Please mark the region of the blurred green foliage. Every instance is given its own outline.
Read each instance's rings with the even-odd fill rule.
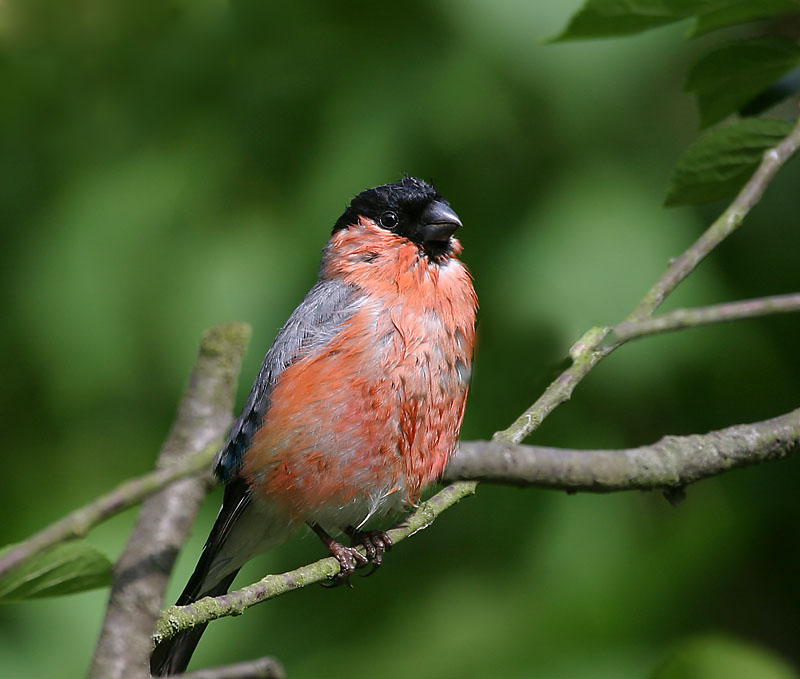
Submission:
[[[743,643],[741,640],[717,635],[705,635],[690,639],[678,645],[655,674],[654,679],[792,679],[797,676],[793,669],[779,659],[760,648]]]
[[[14,542],[150,465],[169,424],[203,329],[222,320],[246,319],[256,330],[239,389],[242,400],[277,329],[311,284],[328,231],[353,193],[408,173],[435,180],[466,224],[461,237],[481,301],[480,340],[464,438],[485,438],[508,423],[539,394],[574,340],[590,326],[618,321],[721,208],[666,210],[661,207],[669,171],[698,128],[693,104],[681,90],[687,64],[707,43],[685,43],[682,24],[624,40],[544,46],[539,41],[558,32],[579,3],[470,0],[433,3],[272,3],[261,0],[74,0],[10,0],[0,5],[0,145],[2,345],[4,460],[0,543]],[[677,642],[693,634],[718,631],[798,663],[800,511],[795,501],[800,461],[793,459],[699,483],[676,511],[654,492],[593,496],[485,487],[394,553],[379,574],[350,590],[309,588],[210,626],[196,654],[194,667],[275,653],[294,677],[343,677],[367,669],[386,677],[642,677],[650,675]],[[771,416],[798,406],[800,320],[787,315],[634,342],[604,362],[534,436],[536,442],[569,446],[627,446]],[[795,161],[782,172],[744,226],[677,291],[668,306],[695,305],[797,290],[799,164]],[[83,675],[100,625],[106,593],[100,591],[0,608],[0,664],[6,677]],[[318,543],[301,537],[249,564],[239,581],[317,558]],[[196,559],[220,497],[212,495],[180,560],[170,596],[176,596]],[[114,558],[135,516],[129,512],[92,532],[90,542]]]

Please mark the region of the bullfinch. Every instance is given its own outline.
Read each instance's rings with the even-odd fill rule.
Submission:
[[[246,403],[215,460],[214,472],[225,484],[223,503],[195,570],[177,603],[181,605],[226,593],[242,564],[306,524],[316,533],[342,567],[337,578],[346,580],[356,567],[371,562],[376,568],[391,545],[387,533],[365,527],[416,504],[424,487],[439,478],[455,450],[463,418],[473,355],[477,301],[469,273],[458,258],[463,248],[453,234],[463,224],[445,199],[430,183],[407,176],[397,182],[368,189],[355,196],[335,224],[323,252],[317,281],[278,333],[263,362]],[[151,654],[151,672],[157,676],[184,671],[205,626],[200,625],[165,640]],[[331,536],[343,533],[351,538],[346,546]],[[355,548],[362,544],[366,556]]]

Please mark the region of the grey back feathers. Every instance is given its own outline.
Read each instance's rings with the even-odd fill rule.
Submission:
[[[243,456],[269,409],[271,392],[281,373],[292,364],[331,341],[344,325],[356,312],[360,304],[360,296],[355,288],[335,280],[319,280],[312,288],[281,329],[266,355],[257,378],[241,414],[232,427],[228,439],[215,460],[214,467],[216,475],[226,482],[238,474]]]

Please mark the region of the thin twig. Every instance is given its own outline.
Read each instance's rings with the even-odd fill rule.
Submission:
[[[757,423],[737,425],[702,435],[666,436],[654,444],[631,449],[609,450],[577,450],[482,441],[463,442],[445,472],[445,480],[473,479],[493,483],[574,491],[605,492],[683,486],[728,470],[785,457],[800,446],[800,408],[784,415]]]
[[[286,675],[284,668],[278,661],[270,657],[265,657],[255,660],[217,667],[202,669],[176,675],[172,675],[173,679],[285,679]]]
[[[79,509],[74,511],[18,545],[0,559],[0,578],[25,561],[53,546],[66,540],[84,537],[92,527],[137,504],[144,498],[168,485],[174,481],[208,469],[221,442],[221,437],[196,454],[165,467],[124,482],[108,493]]]
[[[664,300],[698,265],[711,251],[740,226],[744,218],[760,199],[767,187],[783,164],[800,148],[800,120],[791,132],[778,144],[764,153],[759,166],[730,205],[693,245],[681,255],[670,262],[666,272],[646,294],[626,320],[635,320],[650,316]]]
[[[144,501],[135,527],[122,555],[115,565],[109,604],[89,674],[90,679],[144,679],[149,677],[150,634],[160,611],[170,571],[180,548],[187,536],[195,515],[208,487],[208,476],[196,475],[175,482]],[[208,448],[225,434],[231,422],[233,401],[240,363],[250,336],[250,327],[240,322],[213,327],[202,339],[199,354],[172,427],[159,455],[158,465],[165,467]]]
[[[613,327],[608,336],[604,339],[604,343],[617,344],[645,336],[692,327],[725,322],[774,314],[800,311],[800,292],[790,294],[780,295],[689,309],[679,309],[654,317],[625,321]]]
[[[573,346],[569,352],[573,362],[561,375],[548,386],[536,402],[531,406],[506,429],[496,432],[493,436],[493,440],[511,443],[518,443],[539,427],[543,420],[558,406],[568,400],[577,384],[606,356],[619,345],[604,348],[601,344],[609,329],[596,327],[589,330]]]
[[[731,204],[715,222],[682,254],[671,261],[666,271],[624,321],[635,321],[649,317],[679,283],[687,277],[708,254],[739,226],[750,209],[755,205],[778,170],[800,147],[800,119],[791,132],[777,145],[763,154],[762,162]],[[537,428],[548,414],[570,398],[575,387],[590,371],[595,365],[621,345],[623,341],[609,342],[607,337],[608,329],[592,328],[571,349],[572,365],[550,384],[541,397],[506,429],[495,433],[492,440],[518,444]]]
[[[156,632],[153,638],[154,644],[170,637],[182,630],[225,616],[238,615],[251,606],[294,590],[332,578],[340,569],[338,561],[332,557],[328,557],[283,574],[268,575],[255,583],[224,595],[212,598],[207,597],[185,606],[172,606],[162,614],[156,625]],[[473,481],[459,481],[448,486],[419,506],[412,513],[405,517],[400,525],[387,531],[394,544],[428,527],[444,511],[465,497],[473,494],[477,483]]]

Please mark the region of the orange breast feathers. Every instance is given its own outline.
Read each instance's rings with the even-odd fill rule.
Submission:
[[[292,522],[323,521],[334,510],[345,511],[340,526],[365,522],[370,516],[417,502],[421,489],[440,476],[455,448],[463,417],[472,359],[477,301],[468,270],[452,255],[434,263],[412,242],[377,227],[363,217],[358,224],[335,233],[325,248],[320,278],[338,278],[355,288],[360,299],[358,310],[326,345],[285,369],[273,391],[267,416],[245,456],[242,471],[258,498],[283,511]],[[462,249],[456,241],[454,254]]]

